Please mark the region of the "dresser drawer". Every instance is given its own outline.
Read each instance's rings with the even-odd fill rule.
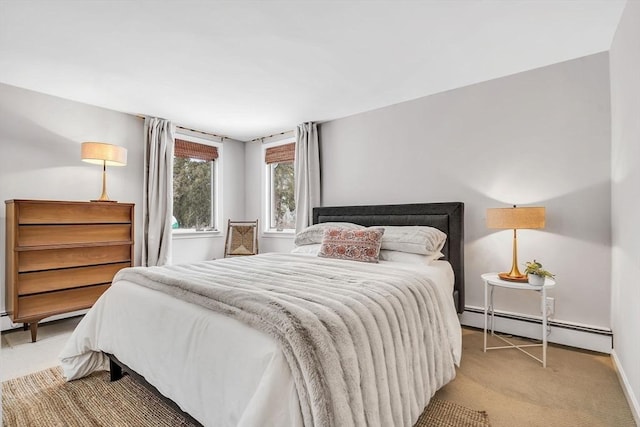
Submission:
[[[109,288],[109,284],[95,286],[47,293],[43,294],[24,296],[18,298],[18,310],[16,322],[33,317],[45,317],[60,313],[68,312],[87,308],[91,307],[100,295]]]
[[[14,199],[6,201],[6,252],[5,307],[10,319],[15,323],[29,323],[32,341],[36,342],[38,322],[47,317],[91,307],[95,301],[110,285],[117,271],[133,265],[134,233],[134,203],[119,203]]]
[[[19,205],[18,218],[18,224],[70,224],[93,223],[129,223],[131,220],[131,206],[122,204],[86,203],[54,203],[32,202],[24,202]]]
[[[123,263],[55,270],[20,273],[18,276],[18,295],[21,296],[38,293],[75,288],[91,285],[111,283],[114,276],[120,269],[130,266],[130,263]]]
[[[132,262],[131,257],[131,245],[118,245],[116,246],[90,247],[82,248],[69,248],[23,251],[17,252],[18,264],[18,272],[25,272],[43,270],[95,265],[99,264],[123,262]]]
[[[78,244],[109,242],[129,242],[131,239],[131,225],[127,224],[101,225],[20,225],[18,230],[17,247],[23,247],[44,246]]]

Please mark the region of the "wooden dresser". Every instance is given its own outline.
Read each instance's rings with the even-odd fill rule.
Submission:
[[[89,308],[109,286],[116,272],[122,268],[132,266],[134,257],[134,205],[124,203],[27,200],[7,200],[6,206],[6,305],[10,319],[15,323],[24,323],[25,328],[30,325],[32,341],[36,340],[38,322],[48,316]]]

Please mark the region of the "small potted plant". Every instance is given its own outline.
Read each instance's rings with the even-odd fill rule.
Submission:
[[[544,285],[545,279],[547,277],[554,278],[555,275],[546,270],[542,269],[542,264],[534,259],[534,260],[530,262],[526,262],[525,274],[527,274],[529,284],[536,286],[540,286]]]

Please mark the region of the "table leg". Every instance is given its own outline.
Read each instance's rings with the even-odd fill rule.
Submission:
[[[489,302],[489,306],[491,314],[491,335],[494,335],[495,318],[494,316],[495,312],[494,301],[494,294],[495,286],[491,285],[490,292]]]
[[[486,352],[487,344],[487,331],[488,309],[488,286],[487,281],[484,281],[484,329],[483,336],[484,342],[483,351]]]
[[[543,367],[546,368],[546,363],[547,341],[547,313],[546,294],[546,290],[543,285],[541,292],[542,308],[542,344],[543,342],[542,351],[543,353],[542,357],[543,361]]]

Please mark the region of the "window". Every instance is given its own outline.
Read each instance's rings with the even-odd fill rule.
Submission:
[[[295,144],[290,142],[280,143],[270,145],[264,149],[266,170],[266,210],[267,222],[269,231],[293,231],[295,228],[295,193],[294,170]]]
[[[218,156],[218,147],[180,139],[175,139],[173,178],[173,219],[172,228],[177,229],[203,231],[209,231],[217,229],[216,218],[216,195],[217,179],[216,160]]]

